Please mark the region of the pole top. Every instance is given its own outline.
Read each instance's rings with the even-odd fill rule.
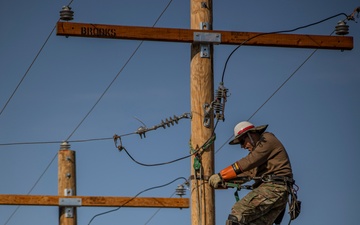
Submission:
[[[60,146],[60,150],[69,150],[70,149],[70,145],[68,141],[63,141],[63,142]]]

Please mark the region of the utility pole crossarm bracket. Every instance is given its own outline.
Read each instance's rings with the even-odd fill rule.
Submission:
[[[213,33],[205,32],[194,32],[193,42],[205,43],[216,44],[220,44],[221,42],[221,33],[217,33],[211,32]]]
[[[245,45],[279,47],[306,48],[342,50],[349,50],[353,49],[353,37],[349,36],[333,36],[317,35],[295,34],[269,34],[259,35],[259,32],[245,32],[227,31],[205,30],[166,28],[143,27],[97,24],[93,24],[66,22],[57,22],[57,35],[68,36],[98,38],[123,39],[153,41],[175,42],[192,43],[199,42],[199,39],[205,39],[215,36],[219,34],[219,41],[216,37],[212,43],[215,44],[238,45],[242,44]],[[256,36],[256,38],[251,39],[249,38]]]
[[[82,206],[82,199],[80,198],[60,198],[59,201],[59,206],[69,206],[78,207]]]

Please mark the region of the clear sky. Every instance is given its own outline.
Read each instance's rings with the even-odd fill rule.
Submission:
[[[69,138],[71,148],[77,152],[77,195],[112,196],[134,196],[145,189],[165,184],[179,177],[189,177],[191,163],[188,158],[165,166],[146,167],[136,164],[125,153],[117,151],[111,138],[115,134],[121,135],[134,132],[144,124],[151,127],[170,117],[190,112],[190,43],[144,42],[128,64],[124,65],[141,41],[80,38],[56,36],[54,31],[33,64],[34,59],[59,19],[59,10],[70,1],[28,1],[12,0],[0,2],[0,11],[3,18],[0,22],[0,110],[0,194],[57,195],[57,154],[62,140]],[[318,50],[258,112],[259,107],[292,75],[315,50],[306,49],[241,46],[229,60],[224,81],[230,95],[226,105],[225,122],[219,122],[216,130],[217,138],[215,142],[215,169],[216,173],[248,153],[237,146],[222,145],[232,136],[234,124],[248,119],[256,125],[269,124],[268,131],[275,133],[285,146],[291,159],[296,181],[300,187],[299,197],[303,202],[302,215],[291,224],[327,224],[358,224],[359,148],[356,143],[360,134],[359,103],[360,24],[349,21],[350,35],[354,37],[354,49],[350,51],[330,50]],[[290,29],[310,24],[340,13],[351,14],[360,2],[355,0],[251,1],[227,0],[219,1],[213,2],[213,30],[268,32]],[[128,0],[116,1],[74,0],[71,6],[75,13],[75,22],[144,26],[152,26],[170,0]],[[171,161],[189,155],[190,120],[184,119],[174,126],[149,132],[141,139],[137,134],[122,137],[122,144],[137,161],[149,164]],[[98,217],[90,224],[190,224],[190,209],[163,209],[122,208],[114,212]],[[0,224],[18,225],[23,224],[56,224],[58,220],[58,207],[30,207],[0,206]],[[156,25],[157,27],[190,28],[190,1],[173,0]],[[233,189],[216,191],[216,224],[224,224],[234,202]],[[227,57],[236,46],[218,45],[214,47],[214,86],[218,86]],[[295,33],[330,35],[343,15]],[[78,208],[78,225],[85,225],[97,214],[113,208]],[[171,197],[182,179],[167,186],[143,193],[142,197]],[[117,75],[119,75],[83,123],[77,127]],[[8,104],[4,107],[26,72],[25,77]],[[78,142],[90,139],[105,139],[94,141]],[[282,223],[287,224],[287,215]],[[241,191],[241,197],[247,192]]]

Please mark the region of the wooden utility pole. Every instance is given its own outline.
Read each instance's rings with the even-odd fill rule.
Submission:
[[[213,65],[213,45],[204,45],[200,43],[191,43],[191,50],[190,74],[191,108],[192,115],[191,126],[191,144],[194,149],[199,151],[199,154],[191,156],[191,197],[191,219],[192,225],[215,225],[214,189],[207,182],[208,177],[214,173],[214,146],[212,143],[207,149],[199,149],[211,138],[213,130],[213,115],[211,112],[208,118],[207,126],[204,126],[204,120],[205,116],[204,109],[204,104],[209,103],[213,100],[214,90]],[[191,29],[196,30],[212,30],[212,0],[192,0],[190,8],[191,22]],[[193,163],[196,156],[200,163],[200,167],[195,170]]]
[[[58,196],[76,196],[76,160],[75,155],[76,157],[75,151],[69,150],[70,146],[67,142],[63,142],[58,154]],[[72,206],[61,206],[59,209],[59,225],[77,225],[77,208]]]

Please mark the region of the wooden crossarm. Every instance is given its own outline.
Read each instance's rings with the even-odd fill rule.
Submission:
[[[306,48],[311,48],[341,50],[351,50],[353,47],[353,37],[349,36],[332,36],[318,35],[296,34],[270,34],[255,32],[218,31],[214,30],[195,30],[189,29],[167,28],[144,27],[96,24],[78,23],[68,22],[57,22],[57,35],[66,36],[97,38],[125,39],[134,40],[157,41],[173,42],[194,43],[194,32],[221,34],[221,42],[217,44],[237,45],[241,44],[245,41],[252,37],[257,36],[243,44],[245,45],[279,47]]]
[[[60,200],[65,199],[81,199],[81,205],[78,206],[87,207],[128,207],[136,207],[159,208],[189,208],[189,198],[166,198],[144,197],[138,197],[134,198],[132,197],[90,196],[57,196],[35,195],[0,195],[0,205],[12,205],[35,206],[61,206]]]

